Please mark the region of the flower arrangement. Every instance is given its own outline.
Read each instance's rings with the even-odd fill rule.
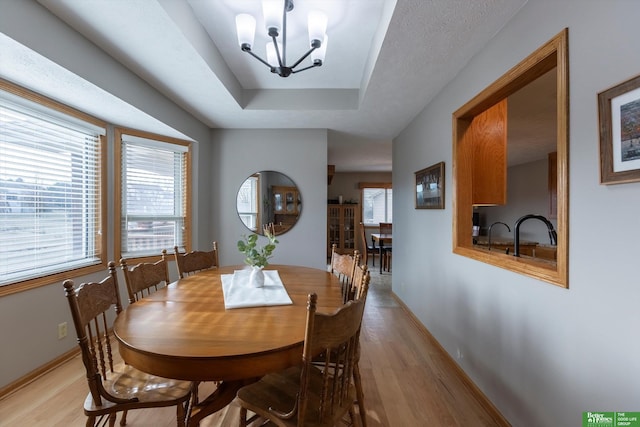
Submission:
[[[261,248],[256,248],[258,241],[258,235],[254,233],[248,236],[244,235],[242,239],[237,242],[238,250],[245,255],[245,264],[257,267],[264,267],[268,265],[268,261],[272,256],[277,244],[279,243],[275,236],[265,230],[265,235],[269,242]]]

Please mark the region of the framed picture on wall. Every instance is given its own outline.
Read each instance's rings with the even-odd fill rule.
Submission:
[[[415,173],[415,209],[444,209],[445,182],[444,167],[444,162],[440,162],[436,164],[416,172]]]
[[[640,75],[599,93],[598,98],[600,133],[600,184],[613,184],[640,181]]]

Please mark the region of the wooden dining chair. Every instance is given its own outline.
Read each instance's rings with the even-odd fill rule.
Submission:
[[[133,303],[157,290],[162,287],[166,286],[170,283],[169,279],[168,264],[166,257],[166,250],[162,250],[162,259],[154,263],[139,263],[132,267],[129,267],[127,259],[120,259],[120,265],[124,276],[129,298],[129,303]]]
[[[343,299],[345,302],[347,301],[355,270],[360,260],[360,255],[358,250],[354,250],[353,255],[345,254],[341,254],[337,252],[337,244],[332,244],[332,251],[330,267],[330,272],[339,278],[342,287]]]
[[[307,317],[302,359],[301,364],[276,373],[268,374],[255,383],[242,387],[237,394],[237,400],[241,407],[239,426],[245,427],[256,419],[261,418],[268,420],[274,425],[282,427],[305,426],[329,427],[335,425],[349,414],[351,423],[357,425],[358,419],[355,414],[356,395],[355,388],[351,380],[358,344],[358,337],[364,310],[364,300],[350,301],[333,313],[327,314],[316,312],[317,297],[314,293],[308,296]],[[325,362],[321,367],[313,363],[313,357],[321,353],[325,355]],[[247,419],[248,411],[252,411],[255,415]]]
[[[368,265],[368,258],[370,254],[372,257],[372,266],[375,267],[375,258],[379,253],[378,249],[375,245],[373,241],[371,245],[367,244],[366,231],[364,224],[360,221],[360,236],[361,244],[363,251],[363,257],[364,263]]]
[[[212,268],[218,268],[219,266],[217,243],[214,240],[212,251],[193,251],[186,253],[180,253],[178,246],[174,247],[175,257],[177,267],[180,278],[182,278],[200,271]]]
[[[366,297],[368,292],[370,281],[370,273],[366,264],[356,266],[349,295],[349,300],[361,300],[366,302]],[[363,427],[367,426],[365,405],[364,404],[364,394],[362,384],[362,378],[359,369],[359,363],[361,351],[359,340],[358,341],[358,346],[356,351],[356,355],[353,367],[353,378],[355,389],[361,424]],[[326,357],[323,353],[314,357],[313,362],[316,366],[323,366],[326,362]],[[360,330],[357,335],[360,336]],[[331,357],[335,360],[337,358]]]
[[[368,291],[370,282],[370,273],[366,264],[356,266],[354,274],[353,281],[350,293],[350,300],[357,300],[366,301]],[[353,379],[355,388],[358,407],[362,426],[367,427],[366,412],[364,402],[364,394],[362,384],[362,378],[359,369],[359,365],[361,350],[359,339],[353,368]],[[358,331],[358,337],[360,337],[360,331]]]
[[[147,296],[170,283],[169,278],[167,252],[164,248],[162,251],[162,258],[158,261],[154,263],[139,263],[132,267],[129,267],[127,259],[121,259],[120,264],[124,275],[129,297],[129,303],[132,304]],[[193,401],[189,408],[198,403],[199,399],[199,386],[200,382],[195,381],[191,383]]]
[[[114,342],[107,313],[115,310],[116,315],[122,312],[115,264],[112,260],[108,265],[109,275],[101,281],[84,283],[75,289],[73,280],[65,280],[63,285],[70,308],[85,369],[89,389],[89,393],[84,403],[84,413],[88,416],[86,426],[94,426],[96,421],[101,425],[114,426],[118,412],[122,412],[120,425],[126,425],[127,411],[143,408],[176,406],[177,427],[184,427],[186,410],[191,392],[191,383],[152,376],[123,363],[114,363],[112,346]]]

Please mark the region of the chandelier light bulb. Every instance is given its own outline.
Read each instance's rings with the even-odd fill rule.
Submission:
[[[322,41],[325,35],[328,21],[327,16],[323,12],[317,11],[311,11],[308,16],[308,24],[309,40],[311,45],[313,46],[313,41],[316,40]]]
[[[248,14],[240,14],[236,16],[236,25],[238,41],[240,47],[244,49],[246,45],[250,49],[254,42],[255,34],[256,21],[254,17]]]
[[[278,36],[282,28],[283,12],[285,5],[285,0],[263,0],[262,3],[263,13],[265,26],[269,36]]]

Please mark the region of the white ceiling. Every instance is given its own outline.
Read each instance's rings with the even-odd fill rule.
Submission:
[[[284,78],[270,73],[267,67],[240,50],[235,36],[235,15],[241,11],[260,15],[260,1],[254,0],[37,0],[46,8],[184,109],[212,128],[329,128],[329,164],[336,164],[336,171],[391,171],[391,141],[504,25],[527,1],[520,0],[295,0],[295,8],[288,16],[289,41],[300,34],[302,43],[288,43],[288,63],[294,62],[306,49],[307,34],[298,22],[306,20],[306,11],[312,8],[324,9],[329,16],[327,53],[324,65]],[[261,56],[264,43],[257,35],[254,50]],[[153,120],[138,111],[145,126],[152,126]],[[113,112],[120,110],[122,101],[113,99]],[[73,105],[91,112],[95,106]],[[264,32],[258,15],[257,33]],[[14,76],[14,80],[30,78]],[[110,103],[101,102],[102,109]]]

